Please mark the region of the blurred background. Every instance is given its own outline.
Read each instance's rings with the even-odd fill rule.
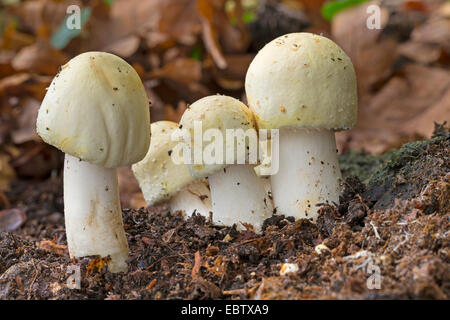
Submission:
[[[244,80],[248,66],[257,51],[274,38],[287,33],[304,31],[321,34],[336,41],[351,58],[357,72],[359,92],[359,118],[357,126],[353,130],[337,133],[339,152],[352,150],[379,154],[405,143],[432,135],[435,121],[441,123],[450,118],[450,0],[384,0],[377,1],[355,0],[328,1],[320,0],[108,0],[78,1],[46,0],[0,0],[0,210],[11,207],[7,192],[23,183],[39,189],[39,182],[53,179],[57,187],[61,189],[61,170],[63,158],[61,152],[42,142],[35,132],[35,119],[42,99],[52,79],[60,66],[79,53],[95,50],[111,52],[124,58],[135,68],[142,79],[151,103],[151,121],[166,120],[178,121],[187,105],[204,96],[219,93],[230,95],[245,101]],[[136,208],[145,205],[136,182],[129,168],[121,168],[119,172],[122,206]],[[69,30],[66,23],[68,6],[74,4],[80,8],[81,29]],[[381,29],[367,29],[368,5],[379,5]]]

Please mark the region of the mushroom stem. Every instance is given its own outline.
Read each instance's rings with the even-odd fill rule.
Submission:
[[[276,174],[271,176],[271,180],[273,200],[278,213],[289,216],[293,216],[297,219],[302,218],[316,220],[319,207],[315,206],[320,203],[339,203],[341,173],[339,166],[334,131],[322,129],[280,129],[279,140],[279,170]]]
[[[111,260],[108,265],[108,271],[117,272],[127,271],[128,245],[123,226],[121,206],[119,198],[117,174],[116,169],[109,169],[85,162],[66,153],[64,172],[64,201],[65,219],[67,239],[70,257],[80,258],[87,256],[98,255],[102,257],[110,256]]]
[[[212,175],[208,178],[211,191],[213,214],[213,223],[219,225],[229,225],[237,224],[238,229],[243,229],[242,223],[252,224],[256,232],[260,231],[264,220],[272,216],[273,210],[273,206],[269,196],[266,191],[264,181],[256,175],[252,165],[232,165]]]
[[[208,187],[205,181],[199,180],[187,186],[181,190],[169,200],[169,207],[171,212],[180,211],[184,211],[186,215],[186,218],[192,215],[194,211],[199,214],[208,218],[211,211],[212,213],[211,199],[210,192]]]

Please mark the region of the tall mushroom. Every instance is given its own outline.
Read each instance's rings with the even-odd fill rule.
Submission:
[[[213,223],[220,225],[228,225],[237,224],[238,228],[242,229],[242,224],[249,224],[258,232],[261,228],[264,220],[272,215],[273,207],[269,196],[266,192],[264,183],[255,173],[254,166],[248,163],[250,153],[252,149],[257,150],[257,140],[250,146],[250,138],[238,139],[235,145],[233,139],[238,136],[231,137],[227,133],[247,132],[254,133],[254,137],[257,137],[253,115],[246,105],[232,97],[216,95],[203,98],[195,102],[185,111],[180,122],[182,129],[189,133],[190,139],[187,144],[193,152],[193,161],[188,165],[191,175],[196,178],[208,177],[212,199]],[[203,157],[199,163],[194,160],[199,155],[206,155],[210,152],[215,155],[216,162],[209,163]],[[217,157],[219,150],[212,151],[211,145],[217,143],[216,139],[223,138],[221,147],[225,150],[221,156]],[[238,157],[239,150],[244,150],[245,156],[245,163],[239,164]],[[196,123],[200,124],[202,142],[197,140]],[[208,136],[209,129],[215,129],[220,132],[220,136]],[[227,142],[229,146],[233,146],[233,150],[227,149]]]
[[[245,86],[250,109],[254,112],[258,127],[265,129],[279,129],[279,171],[271,179],[274,204],[278,212],[298,218],[309,218],[314,220],[317,216],[319,203],[338,203],[340,191],[340,176],[334,131],[349,129],[355,125],[357,118],[357,89],[355,72],[349,57],[332,41],[322,36],[306,33],[293,33],[276,38],[259,51],[250,65],[246,75]]]
[[[211,197],[208,184],[206,179],[195,180],[190,174],[187,166],[175,157],[180,155],[181,151],[178,142],[171,137],[178,128],[178,124],[170,121],[158,121],[151,124],[152,140],[148,152],[145,158],[131,167],[138,182],[148,205],[153,205],[164,201],[168,201],[171,211],[184,211],[187,216],[191,215],[195,212],[207,217],[212,210],[211,203]]]
[[[95,255],[103,257],[110,256],[108,268],[111,272],[127,271],[128,245],[123,227],[122,214],[119,197],[116,167],[125,166],[139,161],[146,155],[150,141],[150,123],[149,104],[144,87],[136,71],[124,60],[112,54],[101,52],[87,52],[77,56],[64,65],[52,81],[39,110],[37,121],[37,131],[44,141],[58,148],[65,153],[64,177],[64,203],[66,232],[70,257],[81,257]]]

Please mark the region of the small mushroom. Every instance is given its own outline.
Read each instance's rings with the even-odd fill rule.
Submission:
[[[167,201],[172,212],[178,211],[184,211],[187,217],[195,212],[207,217],[212,210],[210,193],[208,183],[206,179],[194,179],[190,174],[187,166],[175,157],[179,155],[179,145],[177,140],[173,139],[172,135],[179,127],[177,123],[169,121],[159,121],[151,124],[152,140],[148,152],[144,159],[132,166],[133,172],[138,181],[146,201],[148,205],[154,205],[162,202]]]
[[[340,181],[341,176],[336,149],[335,131],[349,129],[355,125],[357,118],[357,88],[355,71],[349,57],[332,41],[322,36],[306,33],[291,33],[273,40],[260,50],[251,63],[246,75],[245,86],[249,106],[255,115],[258,127],[262,129],[279,129],[279,171],[270,177],[274,204],[279,213],[300,218],[316,219],[320,203],[338,203],[341,190]]]
[[[234,154],[227,154],[226,149],[223,153],[223,157],[214,163],[207,163],[204,158],[202,163],[192,163],[187,165],[192,176],[196,178],[208,178],[211,191],[213,215],[213,224],[229,226],[235,224],[240,230],[244,224],[252,225],[255,231],[261,230],[263,221],[272,215],[273,207],[272,202],[268,197],[263,180],[256,175],[253,165],[248,162],[251,148],[247,148],[250,138],[235,144]],[[200,147],[194,136],[195,122],[201,121],[201,128],[203,133],[210,129],[216,129],[220,131],[223,138],[223,144],[224,150],[227,142],[231,145],[231,141],[227,141],[227,132],[231,129],[246,131],[253,131],[257,139],[257,134],[253,116],[251,112],[246,105],[236,99],[226,96],[216,95],[203,98],[195,102],[185,111],[180,122],[183,128],[191,134],[191,140],[189,144],[194,152],[199,151],[204,154],[210,144],[203,143]],[[246,163],[238,164],[238,147],[245,151]]]
[[[146,155],[150,141],[150,119],[148,99],[143,85],[137,73],[126,61],[112,54],[101,52],[87,52],[77,56],[62,67],[59,75],[54,78],[45,96],[39,111],[37,121],[37,132],[45,142],[58,148],[65,153],[64,178],[64,208],[67,239],[70,257],[77,258],[94,255],[111,258],[107,269],[112,272],[127,271],[128,246],[123,226],[116,168],[138,162]]]

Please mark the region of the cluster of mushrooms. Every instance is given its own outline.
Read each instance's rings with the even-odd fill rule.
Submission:
[[[45,142],[65,152],[64,179],[64,208],[68,247],[71,258],[90,256],[109,257],[109,272],[122,272],[127,270],[128,246],[123,226],[116,167],[131,165],[148,205],[168,202],[171,212],[183,211],[187,217],[195,213],[208,217],[217,225],[253,227],[256,232],[260,231],[264,220],[276,213],[315,221],[321,203],[338,203],[340,191],[340,176],[334,131],[352,128],[357,119],[357,93],[355,72],[349,57],[332,41],[324,37],[308,33],[294,33],[282,36],[270,42],[256,55],[247,72],[245,83],[248,107],[237,99],[221,95],[208,96],[197,101],[187,108],[179,123],[161,121],[150,124],[149,102],[143,85],[136,71],[124,60],[112,54],[101,52],[89,52],[78,55],[63,66],[50,85],[40,108],[37,120],[37,132]],[[174,161],[173,157],[180,154],[181,144],[173,139],[173,133],[181,128],[193,132],[196,121],[201,121],[202,129],[215,128],[224,132],[229,129],[279,129],[277,155],[266,153],[266,159],[257,164],[230,164],[226,160],[216,164],[187,164]],[[267,157],[270,163],[276,161],[278,172],[269,176],[261,176],[261,166],[267,165]],[[261,145],[273,145],[270,135]]]

